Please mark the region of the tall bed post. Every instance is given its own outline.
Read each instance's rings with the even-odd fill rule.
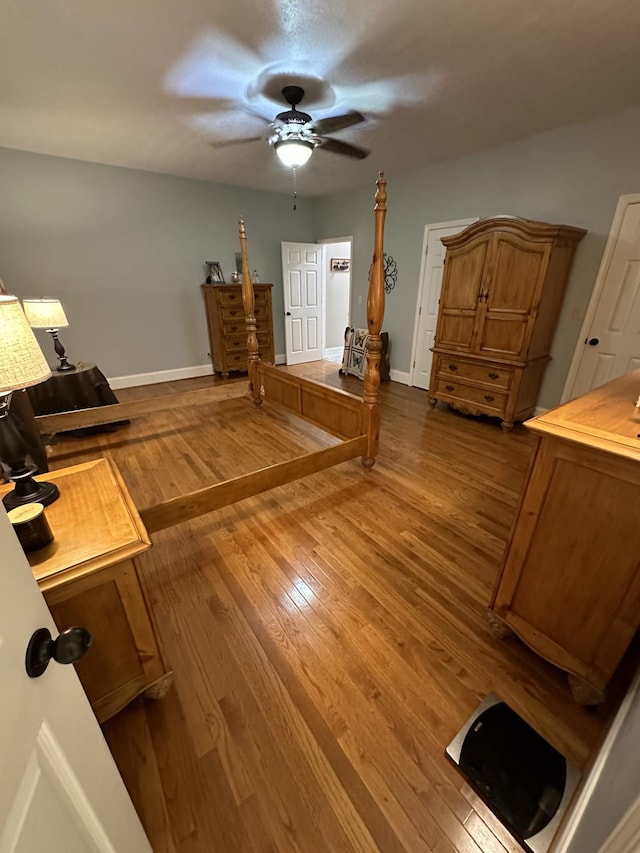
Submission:
[[[362,406],[363,426],[367,436],[367,444],[366,455],[362,457],[362,465],[369,470],[373,467],[379,446],[380,416],[379,390],[380,378],[379,366],[382,348],[381,328],[385,305],[384,274],[383,256],[384,252],[384,228],[386,213],[386,180],[383,172],[379,172],[375,198],[374,217],[375,221],[374,232],[374,251],[369,283],[367,306],[367,321],[369,336],[366,355],[367,365],[364,383],[364,398]]]
[[[258,362],[260,361],[255,314],[255,298],[253,285],[251,280],[246,243],[246,231],[244,218],[239,218],[239,234],[242,264],[242,298],[247,334],[249,391],[255,404],[259,406],[262,402],[258,379]]]

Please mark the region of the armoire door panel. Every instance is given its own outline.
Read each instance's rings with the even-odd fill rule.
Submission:
[[[475,349],[478,353],[506,358],[517,358],[522,354],[527,328],[526,318],[512,320],[502,317],[497,319],[485,314],[484,321],[480,327]]]
[[[470,351],[472,344],[475,321],[475,314],[461,314],[442,312],[440,318],[436,341],[438,346],[464,351]]]
[[[487,288],[489,294],[485,304],[489,312],[507,312],[528,315],[533,308],[538,295],[539,287],[546,265],[548,254],[548,246],[528,242],[511,235],[501,235],[494,245],[492,256],[493,260],[491,278]]]
[[[440,300],[440,304],[442,309],[475,311],[477,309],[489,243],[486,239],[459,250],[447,254]]]

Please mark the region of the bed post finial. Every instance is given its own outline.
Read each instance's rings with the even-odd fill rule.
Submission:
[[[239,234],[242,264],[242,298],[247,334],[248,365],[249,383],[249,391],[255,404],[260,406],[262,401],[259,390],[257,365],[260,359],[259,352],[255,314],[255,299],[253,285],[251,281],[246,242],[246,230],[244,218],[240,217],[239,222]]]
[[[366,358],[367,366],[364,383],[363,419],[368,441],[366,454],[362,459],[362,463],[367,470],[373,468],[379,445],[380,413],[379,394],[380,374],[379,369],[382,347],[381,329],[385,305],[384,274],[384,228],[386,213],[386,180],[384,172],[380,171],[376,183],[374,214],[374,245],[373,258],[370,275],[367,303],[367,324],[369,335]]]

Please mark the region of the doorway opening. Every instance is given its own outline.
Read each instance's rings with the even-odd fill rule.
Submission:
[[[300,364],[325,358],[341,363],[345,329],[350,320],[352,237],[339,238],[329,238],[316,243],[282,242],[282,264],[284,293],[286,364]]]

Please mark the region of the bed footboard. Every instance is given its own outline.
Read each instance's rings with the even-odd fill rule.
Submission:
[[[268,401],[281,404],[290,409],[302,418],[313,423],[333,435],[345,439],[363,435],[364,431],[362,421],[362,398],[339,389],[285,372],[273,366],[260,362],[257,367],[258,385],[260,396]]]

